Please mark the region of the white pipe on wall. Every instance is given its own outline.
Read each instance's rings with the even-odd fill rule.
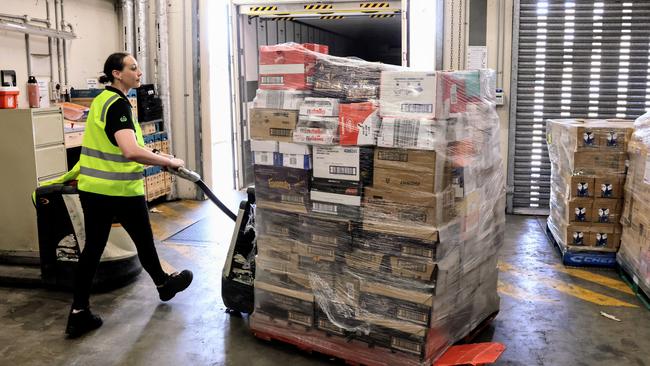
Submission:
[[[135,30],[136,38],[135,49],[136,53],[135,55],[142,73],[143,83],[150,83],[151,78],[148,71],[149,55],[149,42],[147,36],[149,34],[148,19],[148,0],[136,0],[135,5],[135,13],[136,15],[135,19],[136,23]]]
[[[133,54],[134,46],[134,5],[133,0],[121,0],[120,6],[122,13],[122,35],[124,38],[124,42],[123,47],[125,52]]]
[[[158,48],[158,66],[157,73],[159,77],[159,93],[163,107],[163,118],[164,128],[168,136],[169,148],[173,153],[173,143],[171,123],[171,109],[170,86],[169,58],[168,21],[168,0],[156,0],[156,19],[158,26],[159,47]],[[172,197],[176,195],[175,189],[172,185]]]

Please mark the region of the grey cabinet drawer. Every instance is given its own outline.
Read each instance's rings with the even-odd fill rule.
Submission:
[[[45,177],[57,173],[67,171],[67,163],[65,146],[61,144],[61,145],[50,146],[38,148],[35,149],[35,159],[37,175],[37,178]]]
[[[64,138],[63,131],[63,122],[61,113],[34,113],[32,120],[35,146],[51,144],[63,142]]]

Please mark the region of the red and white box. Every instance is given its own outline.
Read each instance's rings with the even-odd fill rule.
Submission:
[[[372,102],[362,102],[358,103],[341,104],[339,110],[340,145],[345,145],[369,146],[376,145],[379,126],[380,122],[378,105]]]
[[[305,90],[312,89],[313,85],[313,76],[317,56],[314,52],[327,54],[328,50],[327,46],[315,44],[279,44],[281,45],[260,46],[259,55],[259,89],[284,90]]]

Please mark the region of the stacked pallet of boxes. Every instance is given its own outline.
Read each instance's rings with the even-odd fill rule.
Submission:
[[[280,113],[287,121],[284,132],[277,132],[273,142],[254,142],[255,164],[257,204],[256,219],[258,233],[255,290],[255,311],[251,318],[251,328],[258,336],[278,339],[361,364],[428,365],[452,344],[498,310],[496,255],[502,241],[505,218],[504,186],[498,139],[498,120],[493,105],[494,75],[490,72],[422,72],[319,54],[291,43],[260,49],[260,89],[254,105],[260,106],[267,100],[268,88],[284,81],[283,98],[300,90],[304,99],[295,110],[251,110],[251,136],[270,138],[271,128],[282,127],[257,113]],[[306,60],[307,67],[265,67],[270,52],[276,60]],[[301,169],[286,168],[287,152],[294,152]],[[309,71],[300,76],[281,74],[311,69],[313,61],[313,85],[308,84]],[[277,175],[256,163],[274,164]],[[302,144],[283,147],[286,140]],[[311,150],[311,164],[305,155]]]
[[[650,296],[650,235],[648,231],[650,227],[650,114],[645,114],[636,120],[634,126],[634,133],[628,147],[629,157],[629,167],[628,174],[624,189],[625,202],[622,220],[623,227],[620,250],[617,255],[617,261],[626,272],[632,277],[632,281],[644,292],[646,296]]]
[[[563,251],[578,252],[582,251],[599,252],[616,252],[620,246],[621,230],[620,220],[623,207],[623,186],[625,182],[626,162],[628,155],[626,150],[632,131],[632,123],[628,121],[584,120],[548,120],[547,125],[547,138],[550,159],[552,164],[551,181],[550,214],[548,220],[548,227]]]

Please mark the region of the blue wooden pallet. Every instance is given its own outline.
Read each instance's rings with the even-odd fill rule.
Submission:
[[[548,238],[555,246],[559,251],[563,264],[567,266],[582,267],[617,268],[616,253],[614,252],[603,252],[584,250],[579,251],[571,250],[562,246],[558,240],[556,240],[547,223],[546,232]]]

